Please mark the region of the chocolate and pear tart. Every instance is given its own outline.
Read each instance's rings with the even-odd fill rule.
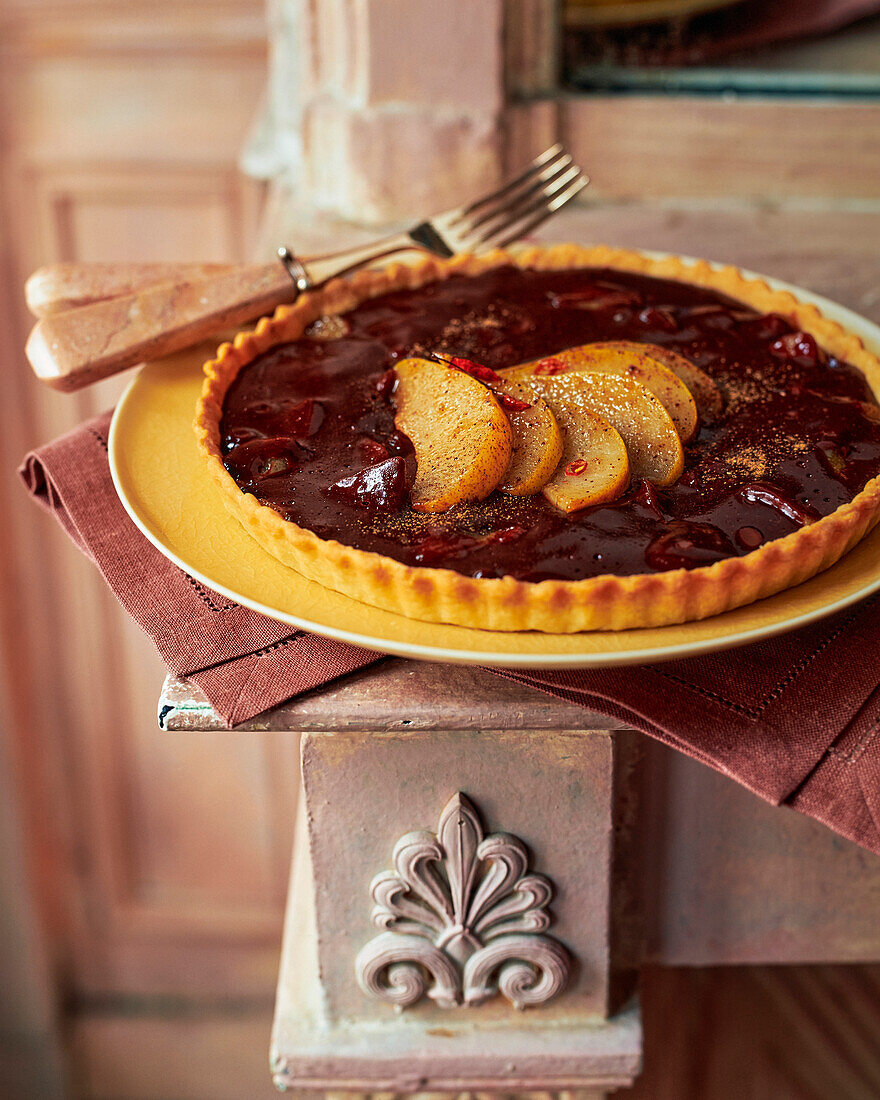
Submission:
[[[705,618],[784,590],[831,566],[870,530],[880,517],[880,364],[856,336],[792,295],[728,268],[601,247],[560,246],[366,270],[310,293],[222,347],[209,364],[196,419],[197,441],[227,507],[265,549],[304,576],[369,604],[419,619],[490,629],[559,632],[656,626]]]

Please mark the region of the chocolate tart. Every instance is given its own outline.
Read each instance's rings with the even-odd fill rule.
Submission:
[[[568,245],[365,270],[306,295],[224,346],[208,364],[195,424],[198,444],[227,508],[265,549],[301,575],[361,601],[417,619],[497,630],[537,630],[554,633],[658,626],[706,618],[779,592],[833,565],[880,519],[880,363],[856,337],[811,305],[734,269],[602,247],[582,248]],[[409,441],[394,429],[393,365],[407,356],[438,352],[471,358],[496,370],[589,342],[619,340],[661,345],[702,368],[724,395],[724,409],[703,407],[703,426],[686,448],[683,476],[662,491],[642,480],[617,500],[570,514],[559,513],[541,497],[492,496],[437,516],[414,512],[406,498]],[[394,473],[364,497],[362,471],[380,464]]]

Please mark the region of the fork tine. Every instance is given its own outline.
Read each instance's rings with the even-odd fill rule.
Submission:
[[[492,246],[502,248],[525,236],[540,225],[582,191],[590,182],[588,177],[582,175],[564,191],[556,196],[534,216],[530,218],[524,217],[517,222],[498,227],[496,231],[498,236],[490,236],[483,243],[488,245],[491,241]]]
[[[547,187],[556,182],[562,175],[567,176],[571,170],[572,160],[570,155],[566,154],[542,171],[534,178],[516,190],[502,203],[495,202],[477,217],[459,229],[460,232],[473,233],[479,226],[494,219],[505,211],[517,208],[532,196],[545,191]],[[577,174],[579,170],[576,166],[573,174]]]
[[[578,178],[583,178],[583,174],[578,166],[572,166],[558,178],[543,188],[536,197],[529,196],[527,201],[512,203],[494,215],[482,228],[482,232],[477,239],[478,243],[484,243],[504,230],[510,225],[525,218],[548,209],[551,200],[564,193]]]
[[[491,217],[483,219],[483,236],[488,237],[512,222],[532,212],[545,208],[547,201],[567,186],[582,173],[578,166],[571,166],[560,175],[539,188],[533,188],[526,194],[507,204],[499,210],[492,213]]]
[[[507,194],[545,168],[552,161],[564,153],[563,145],[556,143],[534,159],[526,169],[494,191],[477,199],[455,211],[454,216],[454,222],[476,211],[488,203],[493,202]]]

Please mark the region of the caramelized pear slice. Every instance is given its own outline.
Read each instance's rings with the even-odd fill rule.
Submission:
[[[702,420],[707,423],[713,422],[723,410],[724,398],[721,390],[715,381],[702,369],[680,354],[668,348],[653,344],[642,344],[626,341],[617,341],[595,346],[618,347],[624,349],[640,349],[664,365],[683,382],[693,397]]]
[[[535,494],[541,490],[553,475],[563,455],[563,437],[556,419],[547,402],[523,382],[505,380],[493,383],[493,390],[504,395],[509,401],[502,401],[511,427],[512,437],[512,457],[498,489],[509,494],[522,496]]]
[[[609,374],[630,378],[646,387],[660,402],[668,412],[683,443],[687,443],[696,434],[699,424],[698,410],[690,391],[675,373],[642,345],[626,342],[609,342],[582,345],[565,350],[549,358],[548,363],[562,362],[570,370]]]
[[[562,457],[553,476],[542,489],[543,494],[550,503],[565,513],[615,500],[626,490],[629,480],[629,464],[626,447],[619,433],[591,408],[591,396],[580,376],[574,374],[558,379],[548,400],[563,435],[564,443]]]
[[[556,412],[556,395],[568,392],[568,386],[576,379],[580,380],[585,406],[612,425],[623,439],[628,455],[632,478],[646,478],[661,487],[672,484],[682,473],[684,456],[680,439],[669,413],[646,387],[631,379],[614,375],[590,372],[534,374],[535,367],[518,368],[517,379],[524,380],[546,398],[552,409]]]
[[[512,436],[507,417],[490,391],[477,380],[444,364],[421,359],[408,359],[396,365],[397,385],[395,390],[396,428],[412,440],[418,469],[411,493],[413,509],[423,512],[444,512],[458,503],[482,500],[498,485],[510,462],[512,447]]]

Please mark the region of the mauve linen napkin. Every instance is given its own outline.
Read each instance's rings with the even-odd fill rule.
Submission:
[[[721,771],[771,803],[786,804],[821,821],[843,835],[880,855],[880,596],[802,630],[726,653],[650,666],[564,672],[500,671],[501,675],[616,718]],[[123,606],[151,637],[171,672],[195,681],[231,727],[298,694],[378,660],[382,655],[297,631],[226,600],[171,564],[135,528],[116,496],[108,469],[107,442],[110,414],[103,415],[26,457],[20,472],[31,495],[55,515],[72,539],[95,563]]]

